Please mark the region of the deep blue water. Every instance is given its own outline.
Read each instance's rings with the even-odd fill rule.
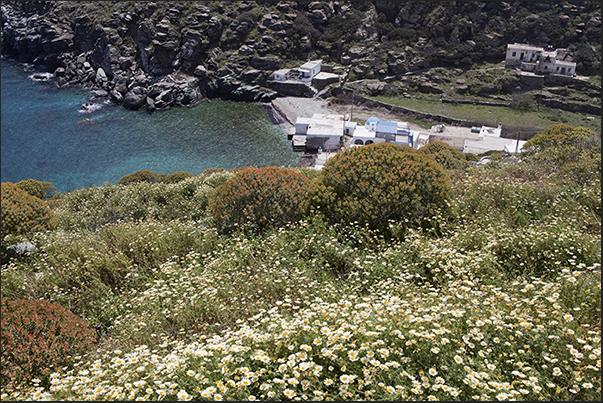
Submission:
[[[108,104],[93,112],[85,113],[78,112],[91,94],[87,91],[64,88],[58,89],[50,82],[36,82],[28,77],[33,73],[14,61],[1,59],[1,182],[16,182],[29,178],[51,182],[60,191],[68,191],[88,186],[115,183],[125,175],[144,169],[166,174],[183,170],[196,176],[208,168],[223,168],[227,170],[243,166],[296,166],[300,154],[294,152],[282,129],[272,124],[262,109],[256,104],[215,100],[189,108],[179,108],[151,114],[144,111],[129,111],[120,106]]]

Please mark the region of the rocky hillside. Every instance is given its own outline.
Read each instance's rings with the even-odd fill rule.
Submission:
[[[98,89],[97,95],[107,96],[129,108],[163,109],[176,105],[193,105],[206,98],[218,97],[248,101],[268,101],[285,91],[270,81],[272,71],[284,67],[295,67],[309,59],[323,59],[325,68],[341,72],[344,79],[380,79],[437,66],[464,68],[486,61],[499,63],[504,57],[507,43],[521,42],[567,48],[577,64],[577,73],[583,75],[600,75],[601,31],[599,2],[506,2],[440,1],[426,2],[362,1],[319,1],[147,2],[3,1],[2,6],[2,54],[42,66],[57,76],[59,85],[82,85]],[[304,88],[287,88],[291,96]]]

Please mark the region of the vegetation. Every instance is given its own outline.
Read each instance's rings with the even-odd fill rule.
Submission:
[[[362,147],[351,148],[329,159],[323,169],[323,174],[310,199],[310,209],[324,215],[330,222],[349,223],[357,222],[372,229],[387,232],[391,221],[405,223],[411,226],[421,225],[441,209],[444,210],[450,193],[450,179],[438,163],[408,147],[400,147],[390,143],[380,143]]]
[[[424,154],[432,156],[440,165],[446,169],[464,169],[470,166],[463,152],[441,141],[433,141],[418,150]]]
[[[546,164],[563,176],[578,183],[588,182],[594,179],[600,180],[601,170],[601,143],[600,136],[588,129],[581,127],[574,127],[562,124],[551,126],[525,143],[523,149],[527,151],[527,157],[535,160],[542,164]]]
[[[590,121],[585,115],[541,106],[537,108],[532,107],[528,110],[521,110],[507,107],[466,104],[443,104],[440,99],[432,96],[405,98],[406,97],[374,96],[370,97],[382,102],[436,115],[444,115],[452,118],[469,120],[483,123],[492,126],[501,123],[506,133],[511,129],[520,133],[528,133],[533,134],[544,131],[548,127],[554,124],[563,123],[574,126],[583,126],[599,133],[601,129],[600,116]]]
[[[303,201],[309,180],[304,176],[287,169],[275,167],[268,167],[264,168],[249,168],[239,171],[232,177],[216,189],[209,203],[209,209],[214,224],[220,232],[227,233],[238,227],[250,229],[254,231],[262,231],[270,227],[279,226],[300,219],[302,214],[299,207]]]
[[[29,180],[24,180],[17,183],[16,184],[17,187],[25,191],[31,195],[36,197],[40,199],[44,199],[48,197],[57,190],[52,183],[48,182],[39,181],[32,179],[27,179]]]
[[[1,375],[3,388],[12,384],[27,383],[31,380],[36,384],[41,384],[49,388],[49,376],[52,369],[56,369],[74,362],[74,358],[94,347],[95,334],[82,319],[65,310],[61,305],[42,300],[33,301],[1,299],[2,324],[1,335],[2,353],[2,366]]]
[[[39,382],[19,379],[16,371],[29,372],[23,364],[15,365],[6,382],[3,356],[2,400],[296,400],[597,400],[601,399],[600,355],[601,347],[601,188],[599,176],[569,177],[537,157],[547,149],[534,150],[521,160],[502,157],[497,164],[446,171],[423,153],[382,145],[359,147],[332,157],[322,170],[265,168],[203,174],[171,184],[142,182],[81,189],[53,198],[51,207],[57,216],[57,230],[4,235],[2,245],[29,240],[39,249],[35,254],[15,257],[2,266],[2,355],[12,350],[5,348],[5,307],[25,299],[31,304],[58,303],[92,326],[100,322],[102,334],[94,351],[70,353],[73,365],[48,361],[48,369],[39,367]],[[259,206],[259,195],[269,198],[268,206],[250,210],[250,218],[258,221],[260,210],[273,215],[278,193],[293,194],[289,200],[333,198],[334,202],[256,231],[243,230],[248,221],[224,235],[213,222],[219,193]],[[423,180],[448,193],[444,203],[433,203],[429,225],[407,225],[414,215],[385,216],[386,228],[372,227],[371,220],[344,215],[343,196],[362,206],[389,181],[400,197],[432,197]],[[66,348],[87,339],[63,334]],[[590,139],[572,146],[596,154]],[[9,330],[22,337],[24,327]],[[272,192],[256,189],[258,182]],[[412,192],[403,189],[410,184],[417,186]]]
[[[9,182],[3,182],[1,185],[1,230],[2,236],[9,234],[20,234],[30,232],[43,231],[53,229],[55,225],[55,218],[53,213],[45,202],[21,189],[14,184]]]

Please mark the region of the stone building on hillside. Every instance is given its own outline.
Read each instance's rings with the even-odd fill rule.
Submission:
[[[555,74],[569,76],[571,77],[575,75],[576,63],[569,60],[568,55],[564,49],[555,49],[539,47],[526,44],[521,44],[515,43],[513,44],[508,44],[505,61],[505,67],[512,68],[518,68],[523,71],[527,71],[537,74]]]

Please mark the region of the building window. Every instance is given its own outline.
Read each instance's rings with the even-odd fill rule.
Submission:
[[[516,52],[512,52],[512,56],[515,57],[516,56]]]

